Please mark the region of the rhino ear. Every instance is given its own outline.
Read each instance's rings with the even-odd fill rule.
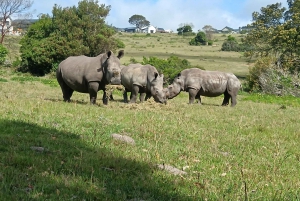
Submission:
[[[177,77],[178,75],[178,77],[181,76],[181,73],[178,73]]]
[[[112,51],[109,50],[107,53],[107,56],[109,59],[112,54]]]
[[[124,50],[120,50],[117,57],[120,59],[121,58],[124,56]]]
[[[158,73],[156,73],[154,74],[155,78],[156,79],[158,75]]]

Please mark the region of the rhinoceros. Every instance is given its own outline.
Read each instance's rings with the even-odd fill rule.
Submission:
[[[123,66],[121,73],[121,84],[126,88],[123,95],[124,99],[124,102],[127,102],[127,92],[131,92],[130,101],[129,103],[135,103],[137,98],[138,93],[140,93],[140,99],[142,102],[145,98],[147,99],[153,96],[154,100],[161,103],[166,103],[167,99],[166,100],[166,95],[163,91],[163,75],[160,75],[155,67],[150,65],[134,64],[130,64],[127,66]]]
[[[105,86],[108,84],[117,85],[121,84],[121,79],[120,58],[124,55],[124,51],[120,50],[117,57],[111,50],[106,53],[101,54],[95,57],[79,56],[72,56],[62,61],[59,65],[56,73],[56,77],[62,91],[64,101],[69,102],[72,95],[74,91],[85,93],[89,93],[90,97],[90,103],[95,105],[97,97],[97,93],[99,90],[103,90],[103,104],[108,104],[108,98],[105,91]]]
[[[237,102],[236,97],[237,99],[237,94],[240,88],[241,84],[237,77],[234,74],[216,71],[207,71],[196,68],[189,68],[191,69],[186,69],[180,72],[174,79],[173,83],[163,90],[168,98],[171,99],[175,97],[182,91],[187,91],[189,94],[189,104],[194,103],[195,98],[199,100],[199,103],[201,103],[201,99],[200,95],[211,97],[215,97],[224,94],[224,98],[223,101],[222,106],[225,106],[229,104],[229,99],[231,99],[231,107],[235,106]]]

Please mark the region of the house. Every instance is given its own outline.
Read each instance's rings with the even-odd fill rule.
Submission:
[[[224,33],[230,33],[234,31],[234,29],[227,26],[225,26],[222,30],[221,28],[221,32]]]
[[[239,32],[243,32],[247,33],[250,32],[253,28],[254,30],[254,26],[242,26],[244,27],[239,27]]]
[[[156,28],[154,26],[151,25],[141,28],[141,32],[146,33],[155,33],[156,32]]]
[[[124,31],[126,32],[133,33],[138,32],[138,28],[134,27],[127,27],[129,28],[125,28]]]
[[[2,28],[7,35],[8,33],[8,35],[13,33],[12,19],[9,17],[5,20],[3,17],[0,17],[0,30],[2,33]]]
[[[165,30],[162,28],[158,28],[157,27],[156,32],[161,33],[165,33]]]

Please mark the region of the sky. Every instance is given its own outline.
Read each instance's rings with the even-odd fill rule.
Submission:
[[[153,26],[173,30],[174,32],[184,23],[193,24],[193,31],[195,32],[202,29],[205,25],[210,25],[214,28],[221,29],[227,26],[236,29],[251,23],[252,18],[252,14],[255,10],[259,12],[261,7],[265,7],[278,2],[287,7],[286,0],[99,0],[99,4],[111,5],[111,9],[107,18],[105,19],[107,24],[120,28],[133,27],[128,21],[131,16],[136,14],[144,16]],[[53,6],[56,4],[62,7],[78,6],[79,0],[33,0],[34,2],[30,10],[34,11],[33,14],[33,18],[37,18],[38,14],[43,13],[47,13],[51,15]]]

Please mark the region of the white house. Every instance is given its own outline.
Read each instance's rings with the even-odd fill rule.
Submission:
[[[9,17],[7,18],[5,22],[4,23],[4,18],[2,17],[0,17],[0,31],[2,31],[2,29],[7,33],[5,34],[9,34],[8,35],[13,33],[12,19]]]
[[[156,28],[154,26],[150,25],[149,26],[141,28],[141,32],[146,33],[156,33]]]

